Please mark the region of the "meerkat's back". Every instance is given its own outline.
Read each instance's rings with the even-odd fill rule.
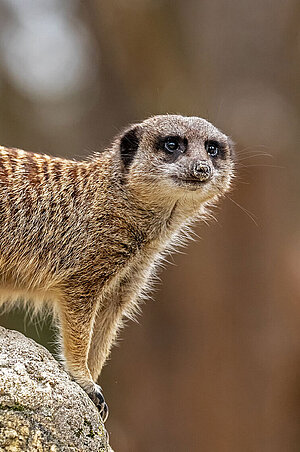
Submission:
[[[82,253],[87,237],[86,231],[88,226],[92,203],[95,172],[91,170],[91,165],[87,162],[79,162],[26,152],[22,150],[0,147],[0,283],[3,289],[18,291],[23,289],[30,291],[46,289],[50,290],[69,273],[75,270],[77,263],[82,261]]]

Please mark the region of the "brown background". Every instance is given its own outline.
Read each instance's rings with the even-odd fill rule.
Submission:
[[[218,221],[196,226],[196,232],[201,238],[169,259],[174,263],[161,272],[161,279],[138,322],[123,331],[119,347],[114,349],[110,360],[103,373],[102,382],[111,412],[107,426],[116,452],[242,452],[295,452],[300,450],[300,324],[299,133],[299,97],[300,4],[295,0],[201,0],[103,0],[99,1],[51,0],[1,0],[0,6],[0,136],[2,144],[34,151],[80,158],[107,145],[118,130],[129,123],[157,113],[178,113],[205,117],[229,134],[237,144],[239,173],[232,193],[215,212]],[[48,321],[30,324],[21,313],[1,317],[1,324],[22,330],[53,350],[53,334]],[[257,224],[244,212],[244,208],[251,212]]]

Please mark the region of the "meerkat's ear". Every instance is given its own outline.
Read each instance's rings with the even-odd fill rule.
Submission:
[[[138,128],[137,126],[134,127],[124,132],[123,136],[121,137],[120,144],[120,150],[121,158],[125,168],[128,169],[134,158],[137,151],[139,145]]]

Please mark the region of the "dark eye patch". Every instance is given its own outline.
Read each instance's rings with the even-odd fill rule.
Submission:
[[[182,154],[186,152],[188,144],[188,140],[179,136],[175,135],[163,136],[157,137],[156,146],[157,151],[163,151],[168,160],[174,161]]]
[[[207,154],[214,160],[221,158],[219,159],[225,159],[226,157],[226,143],[222,142],[223,141],[211,140],[206,140],[205,144],[205,148],[207,152]]]
[[[178,151],[180,148],[180,138],[178,137],[168,137],[164,142],[164,150],[171,153]]]
[[[216,158],[219,154],[220,150],[220,146],[218,142],[213,140],[207,140],[205,143],[205,148],[208,154],[209,155],[214,158]]]

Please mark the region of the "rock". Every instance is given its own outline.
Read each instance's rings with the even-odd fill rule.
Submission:
[[[29,452],[94,452],[113,452],[108,444],[106,432],[97,409],[83,390],[70,377],[46,349],[18,332],[7,330],[0,326],[0,450],[10,452],[24,451]]]

